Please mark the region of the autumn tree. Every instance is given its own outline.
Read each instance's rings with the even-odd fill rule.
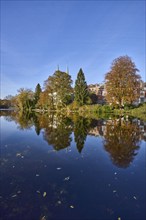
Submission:
[[[107,73],[105,77],[106,87],[106,100],[113,105],[117,105],[121,108],[122,107],[126,104],[131,104],[139,97],[140,87],[140,76],[136,73],[139,71],[136,67],[134,62],[132,61],[130,57],[126,56],[122,56],[114,60],[111,66],[111,70]]]
[[[72,87],[71,88],[72,81],[71,77],[68,73],[58,70],[52,75],[54,76],[49,76],[49,77],[45,82],[44,84],[45,90],[48,95],[48,99],[50,99],[51,105],[58,109],[58,108],[65,107],[71,101]]]
[[[53,93],[51,89],[48,88],[46,89],[42,92],[41,91],[40,96],[36,106],[37,107],[43,110],[48,110],[46,109],[54,110],[55,106],[54,105],[55,100],[54,102],[54,97]]]
[[[85,77],[83,72],[81,68],[80,69],[78,73],[77,78],[75,82],[74,94],[75,100],[80,106],[81,106],[87,103],[89,99],[89,94],[87,84],[85,80]]]

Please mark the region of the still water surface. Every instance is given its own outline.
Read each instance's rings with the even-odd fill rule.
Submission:
[[[73,115],[67,117],[52,115],[27,115],[4,112],[1,115],[1,147],[0,198],[1,220],[100,220],[146,220],[145,208],[146,202],[146,159],[145,155],[146,151],[146,124],[136,119],[129,120],[121,119],[105,119],[93,120]]]

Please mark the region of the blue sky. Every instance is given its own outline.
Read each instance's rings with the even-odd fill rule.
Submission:
[[[144,81],[146,80],[145,75],[145,62],[146,58],[145,53],[145,1],[117,1],[38,1],[11,1],[1,1],[1,33],[0,37],[1,43],[1,99],[10,94],[15,95],[20,87],[35,89],[38,82],[42,87],[44,82],[49,76],[53,74],[59,65],[60,70],[64,71],[68,68],[74,82],[81,66],[88,84],[95,83],[100,83],[104,81],[105,74],[109,71],[112,61],[119,56],[127,55],[131,57],[140,71],[139,73]]]

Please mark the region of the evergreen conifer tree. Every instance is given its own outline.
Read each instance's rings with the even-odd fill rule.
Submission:
[[[78,73],[77,78],[75,82],[75,86],[74,91],[75,101],[81,106],[87,103],[88,97],[89,99],[89,94],[87,84],[85,80],[85,77],[83,72],[81,68],[80,69]]]
[[[40,95],[40,94],[42,91],[40,84],[38,83],[35,89],[34,97],[35,103],[36,105],[39,99]]]

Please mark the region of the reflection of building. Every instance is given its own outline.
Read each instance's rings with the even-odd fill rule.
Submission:
[[[106,122],[104,121],[98,120],[96,126],[90,129],[88,133],[89,135],[98,136],[104,136],[106,133]]]
[[[115,126],[114,125],[115,120],[112,120],[108,119],[110,120],[103,121],[105,120],[97,120],[95,125],[93,126],[95,127],[90,128],[89,132],[88,130],[88,135],[97,136],[105,136],[107,132],[107,125]],[[138,119],[133,119],[132,123],[137,125],[140,131],[140,139],[146,141],[146,122],[141,121]],[[121,122],[123,122],[124,124],[125,120],[123,117]],[[119,119],[118,119],[115,121],[119,121]]]
[[[96,95],[97,97],[97,103],[103,104],[104,102],[105,104],[105,93],[106,95],[105,85],[103,84],[90,84],[88,87],[88,91],[91,93]]]
[[[142,121],[138,119],[133,119],[133,123],[136,123],[138,126],[140,130],[140,135],[141,133],[140,138],[140,139],[146,141],[146,122]]]

